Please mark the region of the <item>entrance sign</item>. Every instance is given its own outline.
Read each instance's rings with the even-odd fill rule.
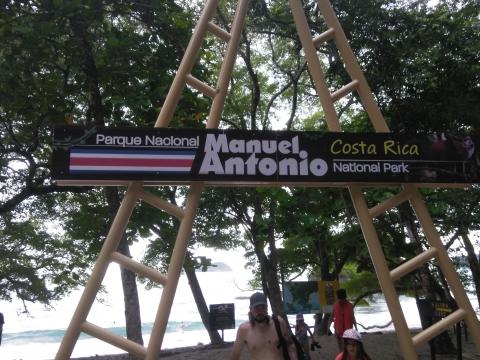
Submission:
[[[441,133],[436,133],[423,136],[412,136],[388,133],[359,133],[264,131],[148,128],[91,128],[68,126],[56,126],[54,134],[53,169],[53,179],[60,183],[81,182],[100,184],[121,180],[141,180],[152,183],[186,183],[198,181],[214,184],[265,184],[364,183],[473,183],[480,182],[480,158],[476,149],[480,143],[469,136],[457,136]]]
[[[187,135],[184,144],[179,133],[158,133],[159,140],[154,136],[148,146],[141,142],[146,130],[139,130],[140,138],[130,138],[128,131],[109,129],[83,129],[73,136],[66,131],[56,137],[53,176],[60,183],[79,185],[129,184],[70,324],[66,330],[55,360],[68,360],[82,331],[146,360],[158,359],[175,293],[184,262],[195,216],[205,184],[218,184],[255,186],[259,184],[278,185],[344,186],[348,188],[377,276],[395,326],[399,346],[405,359],[418,360],[416,349],[453,324],[463,320],[471,331],[476,347],[480,351],[480,324],[426,207],[417,185],[402,184],[402,190],[370,210],[362,189],[363,178],[388,171],[394,174],[382,176],[392,182],[399,180],[414,182],[425,176],[425,181],[438,186],[440,181],[465,182],[477,181],[478,158],[474,140],[467,137],[450,139],[446,135],[434,134],[424,140],[435,156],[425,157],[423,151],[405,148],[413,139],[387,135],[389,130],[339,22],[328,0],[318,0],[317,5],[328,30],[312,38],[301,0],[290,0],[289,4],[312,79],[325,115],[326,124],[335,134],[297,136],[292,133],[285,133],[285,138],[272,134],[272,139],[262,138],[267,133],[246,132],[245,138],[234,139],[233,133],[222,132]],[[187,83],[213,100],[206,127],[218,129],[248,8],[246,0],[238,1],[230,33],[211,22],[219,1],[209,0],[202,13],[155,124],[158,129],[168,127]],[[87,317],[111,260],[164,286],[148,347],[144,347],[122,336],[118,336],[87,321]],[[413,336],[407,326],[394,283],[433,258],[437,260],[458,306],[456,310],[434,326]],[[180,220],[167,274],[163,275],[116,251],[136,204],[140,199]],[[428,243],[427,249],[393,270],[388,267],[373,220],[377,216],[408,201],[412,207]],[[216,86],[212,87],[191,75],[195,58],[208,31],[228,43]],[[333,103],[355,91],[378,135],[338,135],[342,127]],[[336,45],[352,82],[330,93],[317,52],[317,46],[328,41]],[[183,183],[189,186],[184,208],[143,189],[146,185]],[[414,166],[423,164],[422,174],[409,175]],[[336,175],[350,175],[350,182],[340,182]],[[330,135],[340,151],[325,142]],[[206,137],[211,137],[211,147],[207,146]],[[126,176],[143,181],[127,181]],[[192,163],[188,151],[194,151]],[[376,159],[372,155],[388,157]],[[391,163],[388,169],[382,163]],[[449,144],[456,140],[453,149]],[[383,149],[384,154],[373,149]],[[333,174],[336,165],[338,174]],[[200,180],[200,175],[209,181]]]

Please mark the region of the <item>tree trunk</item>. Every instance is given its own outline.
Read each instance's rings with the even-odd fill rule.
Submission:
[[[86,78],[86,92],[89,97],[89,112],[93,118],[93,122],[98,126],[105,126],[104,109],[98,74],[91,44],[86,33],[86,29],[85,22],[79,13],[75,13],[70,18],[70,23],[74,36],[81,44],[83,51],[83,68]],[[127,331],[127,338],[138,343],[143,345],[138,294],[136,283],[136,275],[128,270],[122,268],[121,275],[125,306],[125,315]],[[105,191],[110,217],[113,220],[119,208],[120,202],[118,189],[113,187],[106,187]],[[120,242],[118,249],[122,254],[130,257],[129,247],[125,233]]]
[[[326,335],[330,332],[327,326],[331,315],[331,313],[317,313],[315,315],[314,334],[319,335]]]
[[[284,314],[283,306],[283,302],[281,292],[280,283],[277,272],[276,268],[271,262],[265,253],[259,241],[256,242],[255,251],[256,255],[260,263],[261,275],[262,281],[262,285],[265,295],[269,298],[271,306],[272,313],[282,315]]]
[[[127,338],[142,345],[144,344],[142,334],[140,309],[136,279],[136,274],[122,267],[121,272],[122,287],[124,296],[126,331]],[[105,190],[109,211],[112,221],[117,212],[120,205],[120,201],[117,187],[106,187]],[[132,257],[129,250],[128,240],[126,234],[123,234],[117,250],[124,255],[128,257]]]
[[[142,335],[140,310],[138,292],[136,281],[136,273],[121,267],[121,273],[122,287],[124,295],[126,331],[127,338],[140,344],[143,345],[144,343]],[[118,248],[119,252],[128,257],[131,257],[127,240],[125,234],[122,238]]]
[[[467,258],[472,275],[473,280],[476,292],[478,302],[480,305],[480,266],[478,258],[474,248],[467,234],[462,232],[461,236],[467,253]]]
[[[128,269],[121,267],[121,274],[122,288],[124,296],[124,304],[125,308],[124,312],[126,327],[126,335],[128,339],[140,344],[144,344],[142,334],[140,308],[136,278],[136,274]],[[107,201],[112,222],[118,210],[120,203],[117,187],[106,187],[105,191],[107,195]],[[123,234],[117,249],[119,252],[128,257],[132,257],[129,250],[128,240],[126,234]],[[130,358],[135,359],[132,355]]]
[[[210,322],[210,314],[200,286],[194,270],[193,268],[184,265],[184,269],[196,304],[203,323],[208,332],[210,338],[211,344],[217,344],[222,343],[222,339],[219,334],[218,331],[211,329]]]
[[[280,284],[276,268],[274,268],[263,252],[263,256],[260,256],[262,269],[262,272],[264,272],[265,280],[265,284],[267,288],[266,292],[270,300],[271,305],[272,309],[272,313],[283,315],[284,313],[282,296],[281,291]]]
[[[276,204],[274,204],[268,196],[255,192],[254,209],[254,214],[250,229],[255,253],[260,264],[262,285],[265,295],[270,299],[272,313],[284,316],[282,295],[280,285],[280,280],[278,274],[278,251],[275,245],[274,222]],[[265,245],[267,245],[270,252],[269,256],[264,252]],[[268,205],[268,211],[264,212],[263,206]]]

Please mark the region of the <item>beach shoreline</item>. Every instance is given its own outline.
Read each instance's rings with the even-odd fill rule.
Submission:
[[[228,359],[233,342],[226,342],[222,344],[209,344],[161,350],[160,358],[167,358],[170,360],[221,360]],[[363,341],[365,349],[372,359],[383,360],[400,360],[404,358],[398,345],[397,337],[395,332],[376,332],[374,333],[362,333]],[[317,349],[311,353],[312,360],[333,360],[338,353],[335,336],[319,336],[315,338],[323,348]],[[480,352],[476,351],[475,346],[470,337],[467,342],[462,335],[462,355],[464,360],[480,359]],[[71,360],[129,360],[128,354],[118,354],[116,355],[96,355],[88,357],[75,358]],[[418,359],[431,359],[430,349],[427,343],[417,349]],[[444,355],[440,354],[436,354],[436,359],[440,360],[453,359],[457,359],[457,353]],[[246,350],[242,354],[241,360],[248,360],[249,357]],[[451,333],[450,336],[454,345],[456,346],[456,339],[455,334]]]

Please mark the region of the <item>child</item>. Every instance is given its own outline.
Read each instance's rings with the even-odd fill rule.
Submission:
[[[301,360],[310,360],[310,351],[309,340],[308,336],[310,331],[307,324],[305,324],[303,315],[301,314],[297,314],[296,318],[295,335],[303,350],[304,354],[304,359],[298,359]]]
[[[342,338],[344,347],[343,351],[336,356],[335,360],[372,360],[365,351],[363,347],[361,336],[357,330],[353,329],[348,329],[344,331]]]

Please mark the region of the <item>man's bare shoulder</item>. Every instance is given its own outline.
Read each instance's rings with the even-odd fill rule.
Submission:
[[[246,321],[248,322],[245,322],[241,324],[240,323],[239,330],[242,329],[242,330],[251,329],[251,327],[252,327],[250,322]]]
[[[237,335],[240,337],[246,337],[247,334],[252,330],[252,326],[250,322],[245,322],[241,324],[240,324],[239,328],[238,326]]]

